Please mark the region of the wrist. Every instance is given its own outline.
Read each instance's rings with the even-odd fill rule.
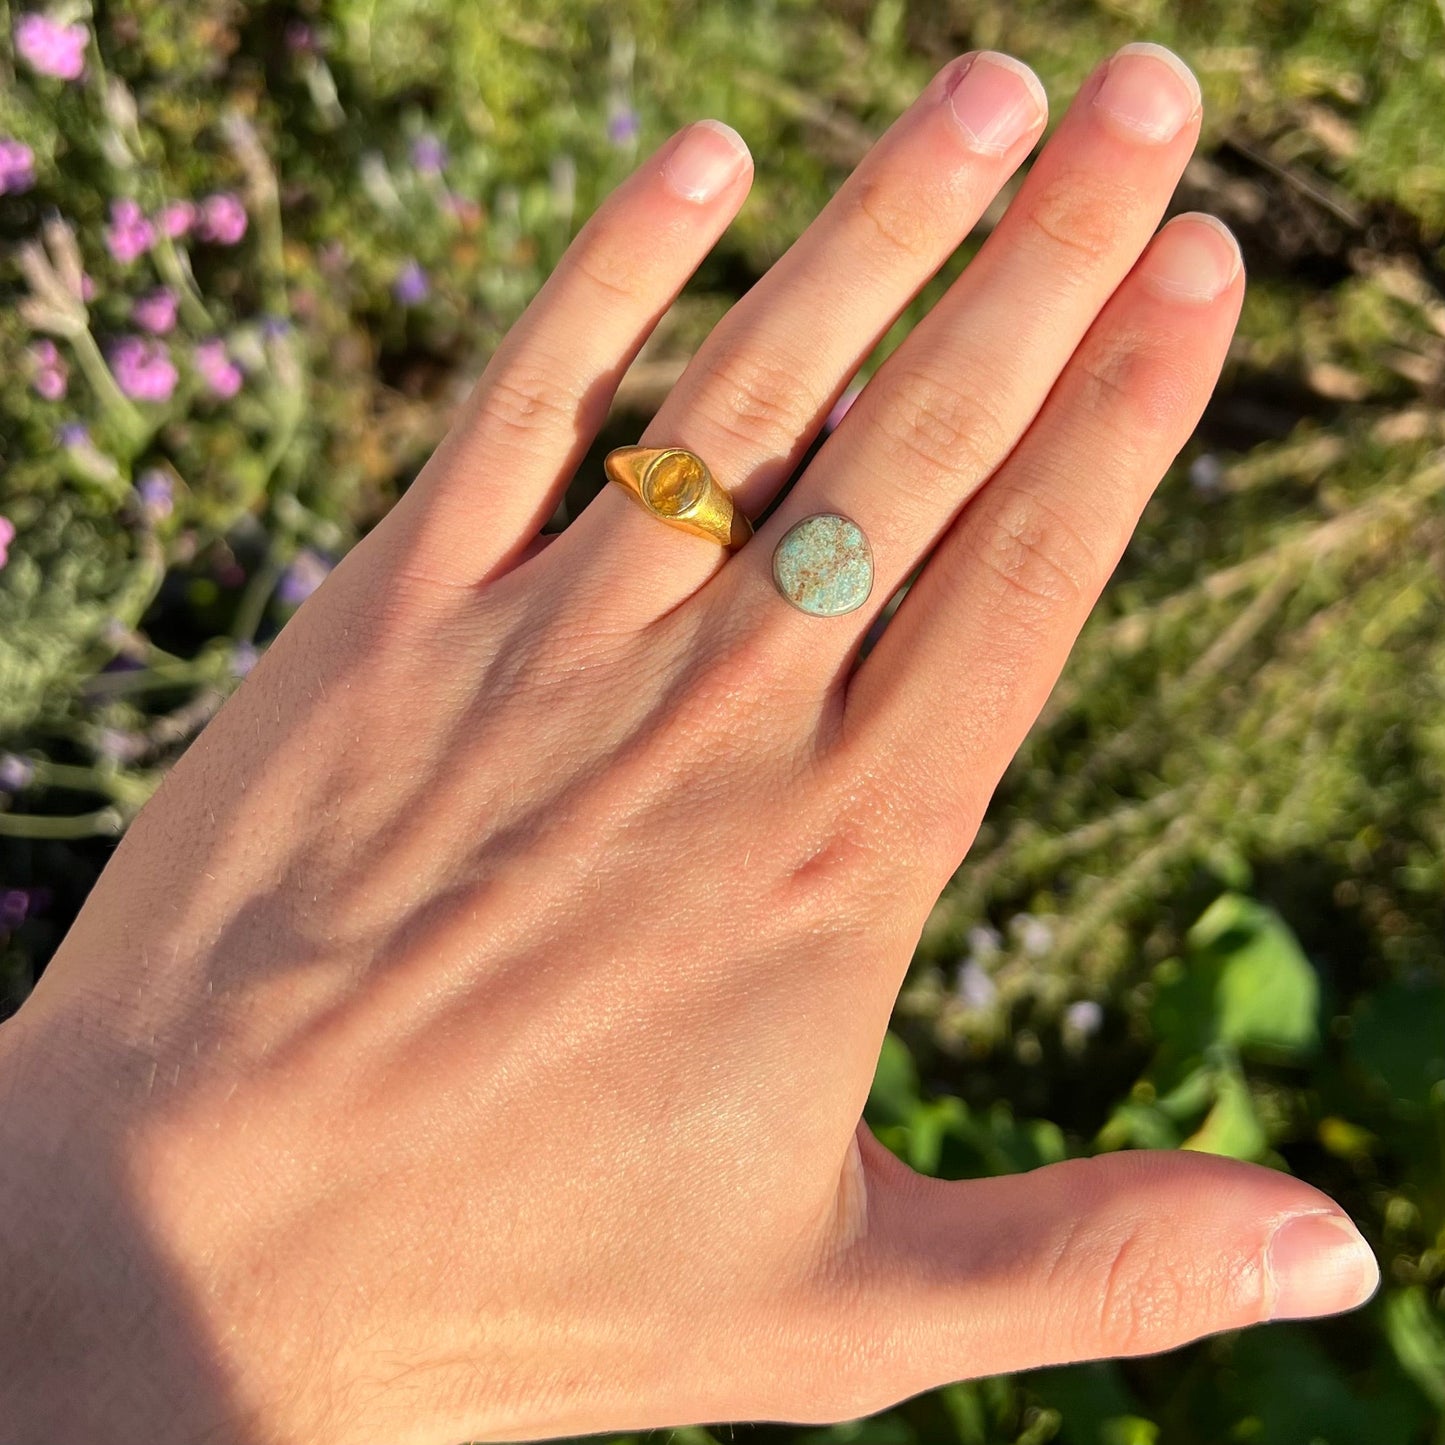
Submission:
[[[48,1038],[42,1053],[26,1028],[23,1011],[0,1029],[0,1281],[0,1445],[43,1445],[91,1438],[154,1445],[199,1438],[201,1420],[186,1421],[175,1394],[206,1379],[205,1361],[196,1359],[196,1337],[186,1338],[184,1301],[165,1288],[167,1273],[129,1202],[118,1151],[97,1117],[94,1098],[78,1107],[63,1085],[74,1073]],[[230,1439],[222,1430],[206,1438]],[[204,1422],[215,1432],[218,1417]]]

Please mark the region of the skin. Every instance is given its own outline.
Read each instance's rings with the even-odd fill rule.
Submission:
[[[890,1010],[930,905],[969,847],[993,787],[1042,704],[1153,487],[1195,424],[1225,355],[1245,284],[1228,233],[1198,217],[1156,229],[1198,133],[1197,91],[1164,58],[1134,55],[1114,78],[1164,118],[1152,133],[1101,101],[1108,61],[1087,81],[978,258],[878,374],[758,536],[737,555],[667,527],[610,487],[550,546],[536,535],[604,417],[612,390],[649,330],[744,200],[751,164],[708,122],[676,135],[605,202],[493,360],[451,433],[403,501],[308,602],[137,820],[30,1000],[0,1032],[0,1441],[331,1442],[498,1440],[735,1419],[851,1419],[946,1381],[1054,1362],[1163,1350],[1212,1331],[1352,1306],[1375,1287],[1374,1261],[1329,1199],[1284,1174],[1196,1154],[1121,1154],[956,1185],[917,1177],[859,1122]],[[1039,139],[1045,116],[1019,63],[988,55],[954,62],[929,84],[812,226],[707,340],[642,440],[693,447],[755,516],[792,472],[851,373]],[[784,605],[769,578],[772,547],[796,520],[841,511],[868,532],[879,576],[865,608],[823,621]],[[1026,118],[1007,143],[979,144],[980,93]],[[890,595],[926,557],[922,575],[865,661],[858,646]],[[971,134],[950,99],[979,65]]]

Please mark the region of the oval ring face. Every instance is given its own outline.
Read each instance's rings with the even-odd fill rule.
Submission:
[[[780,540],[773,556],[773,575],[778,590],[785,599],[800,610],[813,616],[828,617],[845,615],[861,607],[871,593],[874,571],[871,549],[861,529],[848,518],[835,514],[818,514],[799,521]]]
[[[702,499],[707,489],[708,473],[702,461],[690,452],[679,450],[659,456],[646,471],[642,479],[641,488],[644,499],[653,510],[663,517],[677,517],[695,507]]]

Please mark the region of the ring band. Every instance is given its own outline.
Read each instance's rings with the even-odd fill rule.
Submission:
[[[611,451],[603,461],[607,477],[627,490],[646,510],[670,526],[713,540],[732,553],[742,547],[752,535],[752,527],[728,491],[718,483],[702,459],[692,452],[678,447],[656,448],[629,446]]]

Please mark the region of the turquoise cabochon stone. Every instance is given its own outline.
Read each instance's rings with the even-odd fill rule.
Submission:
[[[780,593],[798,609],[811,615],[828,617],[846,614],[860,607],[871,593],[874,571],[871,549],[858,524],[838,514],[818,514],[799,521],[780,539],[773,556],[773,576]]]

